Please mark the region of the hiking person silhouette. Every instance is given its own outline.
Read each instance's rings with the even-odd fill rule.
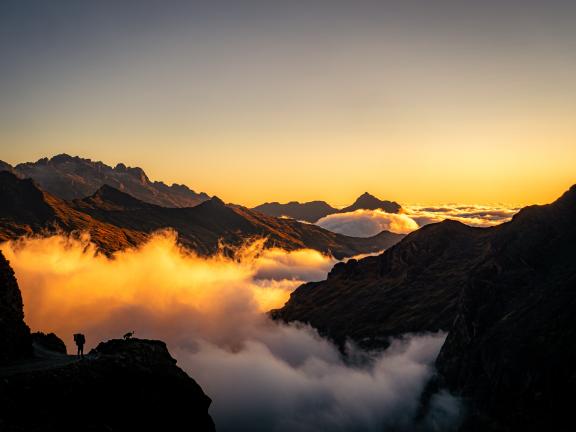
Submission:
[[[74,341],[78,347],[77,356],[84,358],[84,352],[83,352],[85,341],[85,336],[80,333],[76,333],[78,334],[74,334]]]

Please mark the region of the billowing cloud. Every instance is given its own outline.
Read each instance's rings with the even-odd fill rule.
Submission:
[[[438,207],[424,206],[404,206],[401,214],[392,214],[379,210],[358,210],[353,212],[332,214],[320,219],[316,224],[331,231],[342,234],[359,237],[369,237],[375,235],[384,230],[399,233],[409,233],[425,225],[442,221],[446,219],[456,220],[468,225],[478,227],[487,227],[499,224],[510,220],[514,214],[518,212],[519,208],[499,206],[461,205],[443,205]]]
[[[369,237],[377,234],[384,230],[391,231],[397,233],[408,233],[418,228],[418,224],[408,216],[404,214],[396,214],[388,213],[382,210],[357,210],[353,212],[331,214],[317,221],[316,224],[323,228],[338,233],[358,237]]]
[[[26,320],[33,330],[54,331],[72,348],[72,334],[79,331],[86,333],[89,347],[109,338],[117,338],[129,330],[136,330],[136,337],[164,339],[181,366],[197,380],[213,400],[212,411],[219,431],[249,430],[254,431],[379,431],[388,426],[397,430],[414,430],[414,418],[422,390],[432,372],[432,365],[444,339],[442,334],[408,336],[394,342],[387,351],[369,354],[350,346],[351,356],[344,358],[336,347],[307,326],[279,324],[268,319],[263,311],[282,305],[295,287],[304,281],[324,277],[335,260],[310,250],[289,252],[275,249],[263,250],[261,241],[247,245],[232,258],[221,255],[201,257],[180,248],[172,232],[156,234],[141,247],[116,253],[111,259],[98,254],[88,241],[58,236],[5,243],[0,246],[15,270],[24,298]],[[459,404],[450,395],[438,394],[433,399],[431,415],[423,423],[424,430],[449,430],[457,416]]]
[[[421,226],[441,221],[447,219],[455,220],[471,226],[480,227],[487,227],[497,225],[511,219],[520,209],[516,207],[495,206],[467,205],[452,204],[434,207],[426,206],[407,206],[403,207],[405,214],[414,220]]]

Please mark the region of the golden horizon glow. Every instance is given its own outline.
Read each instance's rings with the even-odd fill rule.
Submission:
[[[453,2],[449,4],[381,2],[366,4],[277,4],[253,14],[236,4],[223,9],[209,4],[192,7],[185,2],[152,9],[123,5],[97,7],[88,3],[58,14],[51,9],[16,7],[0,18],[7,31],[0,44],[3,49],[0,112],[0,158],[12,164],[64,153],[105,161],[143,167],[151,179],[179,183],[235,203],[252,206],[268,201],[324,200],[336,206],[350,203],[364,191],[405,204],[437,204],[446,202],[523,205],[551,202],[576,181],[576,65],[574,51],[576,6],[568,2],[530,4],[514,0],[497,6],[484,2]]]

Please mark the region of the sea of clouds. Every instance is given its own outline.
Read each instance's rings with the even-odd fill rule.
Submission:
[[[438,206],[403,206],[402,212],[398,214],[388,213],[382,210],[357,210],[353,212],[331,214],[317,221],[316,224],[326,229],[338,233],[358,237],[368,237],[373,236],[385,230],[397,233],[407,234],[425,225],[442,221],[446,219],[455,220],[471,226],[480,227],[488,227],[509,221],[520,208],[501,206],[462,205],[457,204]]]
[[[55,333],[64,339],[69,348],[73,347],[72,333],[86,333],[89,348],[104,340],[121,337],[126,331],[135,330],[135,337],[163,339],[182,368],[197,380],[213,401],[211,411],[219,431],[380,431],[390,428],[396,431],[449,431],[456,426],[460,410],[458,401],[444,392],[434,395],[428,415],[416,423],[415,419],[423,388],[434,373],[433,363],[445,338],[444,334],[407,335],[397,340],[384,352],[363,352],[350,344],[348,357],[308,326],[281,324],[270,320],[264,312],[282,305],[297,286],[306,281],[323,279],[336,260],[312,250],[286,251],[275,249],[265,250],[258,241],[242,247],[234,258],[224,256],[200,257],[178,246],[175,233],[169,231],[157,234],[140,247],[116,253],[111,259],[98,253],[89,240],[60,236],[27,239],[0,245],[14,269],[23,295],[26,321],[32,329]]]

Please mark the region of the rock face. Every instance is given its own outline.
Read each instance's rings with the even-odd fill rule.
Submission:
[[[145,202],[167,207],[191,207],[209,199],[208,195],[204,193],[197,193],[183,185],[174,184],[170,187],[162,182],[151,182],[141,168],[132,168],[120,163],[113,167],[97,161],[62,154],[49,158],[44,158],[34,162],[23,163],[13,167],[4,162],[0,161],[0,170],[5,170],[13,172],[23,178],[32,178],[45,191],[64,200],[76,199],[91,195],[104,185],[108,185],[125,192]]]
[[[568,425],[573,422],[573,403],[576,392],[576,257],[576,187],[572,187],[563,197],[551,205],[524,209],[509,223],[497,230],[486,258],[473,269],[464,288],[456,319],[437,361],[437,367],[449,389],[469,401],[469,417],[462,429],[468,431],[490,431],[569,430]]]
[[[211,402],[197,383],[178,367],[163,342],[147,340],[114,340],[102,343],[82,360],[66,355],[61,342],[55,335],[34,334],[34,343],[42,346],[42,352],[50,351],[50,355],[42,358],[33,354],[30,333],[23,320],[22,299],[12,270],[0,252],[0,381],[0,431],[5,432],[55,432],[79,430],[94,431],[124,431],[171,430],[214,431],[214,425],[207,411]]]
[[[340,210],[332,207],[324,201],[313,201],[304,203],[300,203],[295,201],[283,204],[277,202],[265,203],[251,209],[270,216],[279,217],[286,216],[297,220],[301,220],[313,223],[330,214],[352,212],[359,209],[372,210],[381,209],[389,213],[398,213],[402,207],[398,203],[391,201],[383,201],[366,192],[358,198],[352,205]]]
[[[266,237],[266,247],[279,247],[289,250],[310,248],[342,258],[359,254],[376,252],[391,246],[404,236],[385,231],[371,238],[354,238],[330,232],[317,226],[290,220],[270,217],[239,206],[227,205],[216,197],[191,208],[168,208],[146,203],[109,186],[103,186],[92,196],[67,202],[42,191],[29,179],[21,179],[7,172],[0,172],[0,240],[14,239],[24,235],[63,232],[88,232],[93,242],[107,254],[140,244],[152,233],[162,229],[171,228],[178,232],[179,240],[182,244],[202,255],[217,253],[221,242],[233,246],[238,246],[253,238]]]
[[[31,355],[31,342],[30,331],[24,322],[23,305],[20,291],[15,278],[14,273],[4,256],[0,251],[0,358],[0,365],[6,364]]]
[[[388,337],[407,332],[446,330],[449,334],[437,360],[440,383],[466,402],[468,414],[461,431],[486,431],[571,430],[573,400],[576,393],[576,233],[576,186],[551,205],[526,207],[509,222],[492,228],[472,228],[450,221],[427,226],[409,235],[402,241],[379,256],[336,265],[326,281],[306,284],[297,289],[283,308],[272,312],[273,317],[288,321],[297,320],[311,323],[323,333],[341,343],[348,337],[368,347],[385,347]]]

